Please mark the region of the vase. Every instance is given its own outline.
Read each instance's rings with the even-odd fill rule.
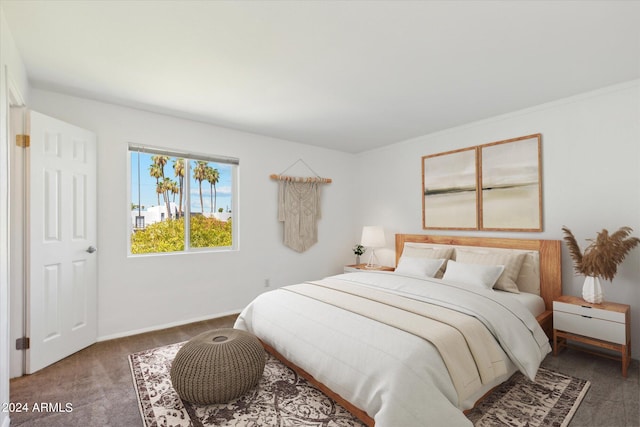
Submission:
[[[358,255],[356,255],[356,263],[354,264],[359,265],[360,263],[360,256]]]
[[[604,295],[603,290],[601,286],[599,278],[595,276],[587,276],[583,285],[582,294],[584,300],[588,302],[597,304],[601,303],[604,299]]]

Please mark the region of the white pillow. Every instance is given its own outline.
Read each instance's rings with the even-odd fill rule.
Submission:
[[[443,276],[447,260],[452,258],[455,249],[451,247],[433,247],[419,244],[405,243],[401,257],[408,256],[406,257],[437,259],[444,259],[444,262],[437,272],[431,277],[442,278]],[[420,246],[413,246],[418,245]]]
[[[399,261],[398,265],[395,270],[396,273],[425,277],[434,277],[442,265],[443,265],[446,260],[442,259],[418,258],[414,257],[402,256]]]
[[[444,248],[438,247],[421,247],[411,246],[405,243],[405,245],[403,249],[402,256],[417,257],[423,258],[442,259],[449,259],[453,256],[454,248],[450,247],[449,248],[445,247]]]
[[[504,271],[495,284],[493,288],[515,293],[520,293],[516,283],[525,257],[525,253],[504,253],[486,252],[466,250],[456,250],[456,261],[467,264],[496,265],[504,265]]]
[[[448,260],[447,267],[443,279],[464,284],[480,287],[487,289],[492,289],[495,283],[504,270],[504,265],[495,265],[493,266],[477,264],[465,264],[451,260]]]

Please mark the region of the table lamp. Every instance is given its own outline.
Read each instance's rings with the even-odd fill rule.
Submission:
[[[362,234],[361,243],[363,246],[371,248],[371,254],[368,262],[365,268],[370,269],[379,269],[380,267],[378,260],[375,254],[375,247],[383,247],[386,245],[383,227],[377,226],[364,226]]]

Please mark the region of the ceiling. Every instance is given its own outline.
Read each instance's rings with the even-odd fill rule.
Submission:
[[[253,133],[355,153],[640,77],[640,1],[180,1],[28,1],[2,0],[1,5],[33,87],[61,92],[201,121]]]

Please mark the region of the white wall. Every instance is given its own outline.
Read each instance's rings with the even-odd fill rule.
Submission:
[[[376,183],[359,188],[359,211],[363,213],[362,222],[355,227],[367,224],[383,225],[387,232],[387,248],[376,252],[383,264],[394,265],[393,233],[471,234],[491,236],[562,239],[562,225],[569,227],[581,242],[592,237],[603,228],[613,230],[625,225],[633,227],[635,236],[640,236],[640,80],[612,87],[421,137],[358,155],[356,168],[360,176]],[[544,224],[542,233],[455,232],[422,230],[421,156],[531,134],[542,133],[543,200]],[[633,356],[640,357],[640,249],[636,248],[624,261],[613,283],[604,282],[606,300],[631,304]],[[563,244],[563,294],[581,295],[582,277],[574,275],[570,257]]]
[[[9,155],[10,151],[9,128],[9,117],[10,87],[13,94],[26,98],[29,90],[26,71],[7,25],[2,7],[0,7],[0,201],[0,300],[0,404],[9,402],[9,349],[11,348],[9,336],[9,302],[10,298],[9,283],[10,272],[9,229],[9,204],[10,168]],[[8,413],[0,411],[0,426],[9,427],[10,418]]]
[[[99,335],[103,338],[226,313],[242,308],[252,297],[265,290],[264,279],[269,278],[274,287],[338,272],[343,264],[353,258],[350,250],[363,225],[383,225],[387,233],[387,248],[376,251],[383,264],[394,265],[393,233],[423,233],[421,222],[421,156],[538,132],[542,133],[544,231],[540,233],[474,232],[479,235],[561,239],[561,226],[568,225],[580,240],[592,237],[602,228],[614,229],[627,224],[640,233],[640,82],[635,81],[417,138],[356,156],[145,112],[39,90],[32,90],[32,108],[97,132],[99,143]],[[125,229],[128,219],[126,192],[126,145],[127,141],[240,157],[240,252],[126,258],[126,234],[112,231]],[[298,254],[282,246],[281,226],[276,220],[276,185],[267,175],[281,171],[301,157],[322,175],[335,180],[324,188],[319,243],[305,254]],[[605,283],[606,299],[631,303],[633,313],[640,308],[640,249],[635,249],[623,263],[613,284]],[[566,248],[563,253],[563,293],[580,296],[582,277],[575,277]],[[633,341],[640,342],[640,316],[632,316]],[[358,187],[351,183],[356,176],[362,178]],[[640,354],[635,345],[634,358]]]
[[[99,336],[103,339],[166,325],[177,324],[240,310],[257,295],[265,290],[265,279],[270,279],[272,288],[341,272],[342,266],[352,258],[354,219],[352,172],[353,155],[231,130],[210,125],[34,89],[30,106],[35,110],[96,132],[98,140],[98,270],[99,296],[98,319]],[[198,153],[211,153],[239,158],[240,219],[239,251],[134,257],[127,257],[128,244],[126,231],[130,225],[130,202],[127,198],[127,142],[164,147]],[[322,187],[322,216],[318,225],[319,242],[305,253],[300,254],[282,245],[282,224],[277,221],[277,183],[269,178],[269,174],[283,171],[300,157],[319,174],[333,179],[333,183]],[[311,174],[306,170],[293,168],[292,174]]]

